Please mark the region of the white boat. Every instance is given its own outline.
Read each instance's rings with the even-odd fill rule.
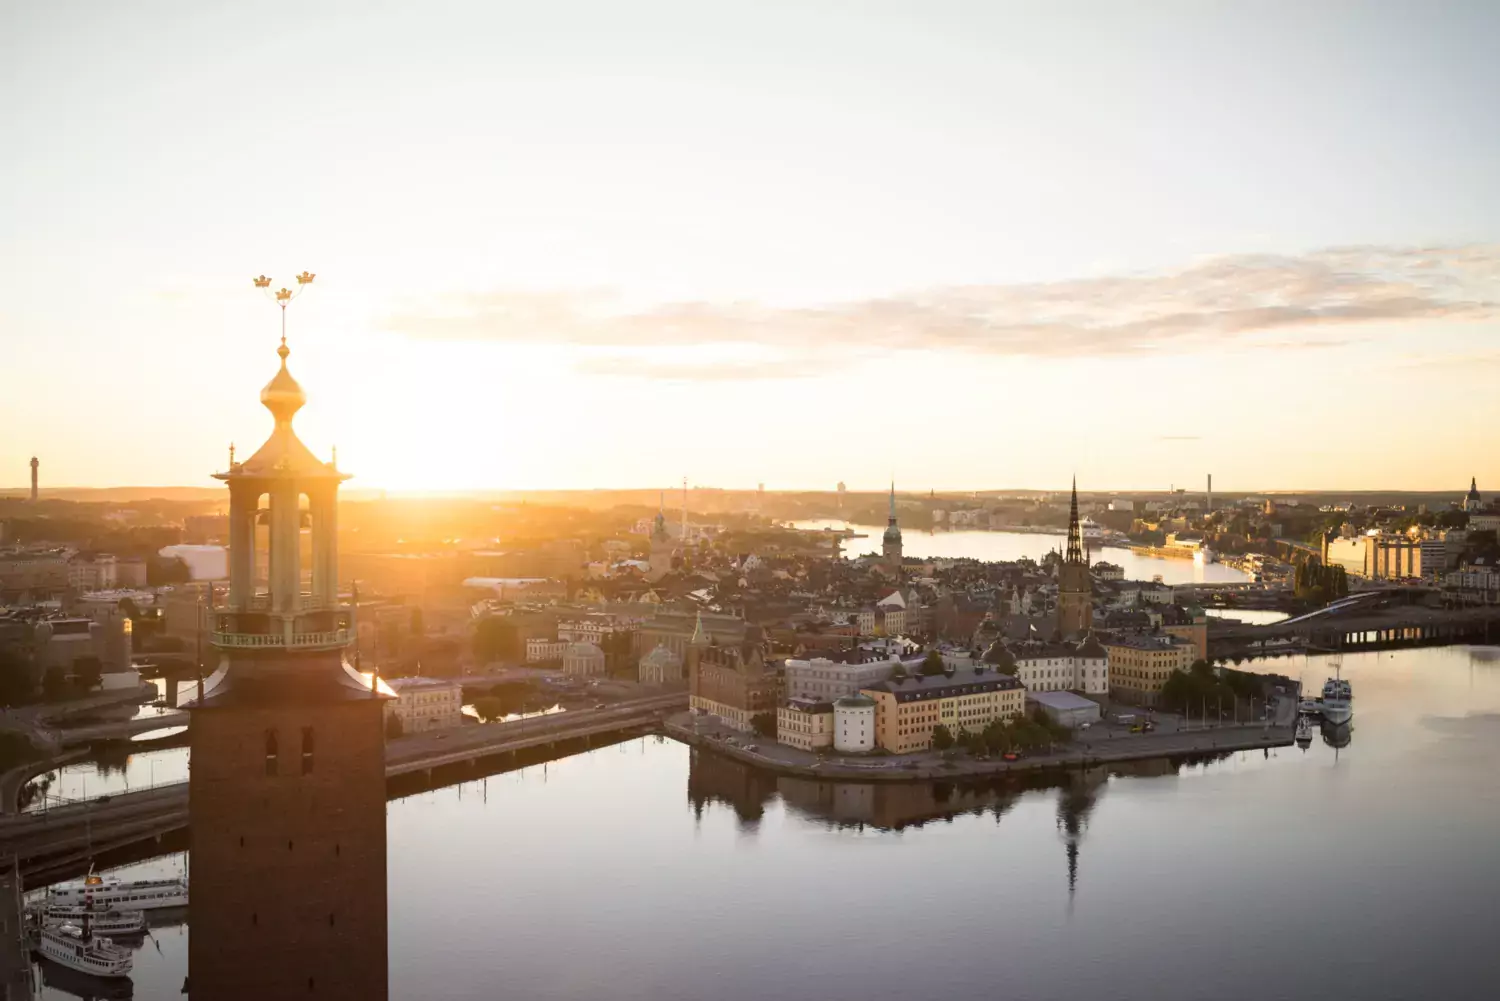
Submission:
[[[139,911],[168,907],[182,907],[188,905],[188,887],[186,879],[181,877],[125,880],[97,875],[91,871],[85,879],[57,885],[51,889],[50,905],[54,907],[91,907],[96,910],[135,910]]]
[[[1306,716],[1299,716],[1296,726],[1294,739],[1297,746],[1304,749],[1310,747],[1313,737],[1313,727],[1311,719]]]
[[[1104,529],[1090,517],[1086,516],[1080,523],[1080,531],[1082,542],[1091,549],[1096,549],[1102,546],[1105,538]]]
[[[1332,724],[1341,724],[1349,721],[1352,716],[1352,689],[1349,682],[1336,677],[1328,679],[1325,683],[1320,704],[1320,710],[1324,719]]]
[[[81,926],[85,923],[94,934],[105,937],[141,935],[146,929],[145,913],[139,910],[102,910],[83,907],[61,906],[48,902],[32,909],[34,920],[45,925],[71,924]]]
[[[36,930],[34,950],[41,956],[69,969],[97,977],[108,978],[126,977],[134,966],[131,952],[99,936],[85,933],[78,925],[63,923],[56,925],[44,925]]]

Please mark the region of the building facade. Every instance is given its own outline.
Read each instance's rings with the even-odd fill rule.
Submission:
[[[830,701],[842,697],[856,694],[862,689],[888,679],[900,661],[889,658],[871,658],[849,663],[821,657],[809,659],[787,659],[782,670],[787,698],[816,699]]]
[[[834,712],[832,703],[824,700],[791,698],[777,709],[777,739],[779,743],[807,751],[814,751],[832,746],[834,739]]]
[[[1146,635],[1117,634],[1104,640],[1103,644],[1108,652],[1110,671],[1110,693],[1112,697],[1135,705],[1156,706],[1164,684],[1174,671],[1188,671],[1196,659],[1196,647],[1191,641],[1164,634]]]
[[[658,685],[678,684],[683,680],[683,659],[663,645],[659,645],[647,655],[641,658],[637,667],[639,682],[643,684]]]
[[[601,676],[607,673],[606,656],[597,645],[587,642],[576,642],[567,645],[562,658],[563,673],[570,676],[587,677]]]
[[[737,647],[724,647],[711,643],[704,630],[698,629],[690,641],[686,661],[689,677],[689,705],[718,717],[727,725],[745,732],[752,732],[754,717],[763,713],[776,714],[779,698],[779,679],[765,670],[759,627],[750,627],[743,642]]]
[[[393,716],[400,720],[402,734],[410,734],[454,727],[462,725],[464,697],[462,687],[458,682],[437,678],[412,677],[391,679],[388,684],[397,697],[385,705],[386,718]]]
[[[930,748],[935,727],[945,725],[955,736],[962,732],[983,730],[992,721],[1013,718],[1024,710],[1025,689],[1015,677],[979,667],[935,676],[920,676],[889,680],[862,691],[875,702],[876,745],[892,753],[907,753]]]
[[[876,743],[876,701],[867,695],[858,694],[837,699],[833,705],[833,746],[836,751],[847,753],[864,753],[874,750]]]
[[[1015,644],[1011,650],[1016,678],[1031,692],[1052,691],[1073,691],[1102,695],[1109,692],[1110,664],[1108,650],[1090,633],[1078,643],[1033,641]]]

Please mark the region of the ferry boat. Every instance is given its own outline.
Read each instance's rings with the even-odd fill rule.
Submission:
[[[43,925],[72,924],[82,926],[86,923],[94,934],[104,937],[125,937],[144,933],[146,927],[145,912],[138,910],[100,910],[88,907],[62,906],[47,902],[32,910],[34,920]]]
[[[1313,727],[1311,719],[1306,716],[1299,716],[1296,726],[1294,739],[1296,746],[1305,750],[1310,747],[1313,737]]]
[[[1105,532],[1102,526],[1089,517],[1085,517],[1080,523],[1081,538],[1084,544],[1092,550],[1101,547],[1105,539]]]
[[[1320,702],[1320,712],[1327,722],[1337,724],[1348,722],[1352,716],[1352,689],[1349,682],[1337,677],[1326,680]]]
[[[142,911],[156,908],[183,907],[188,904],[188,884],[184,877],[124,880],[114,877],[103,877],[91,871],[85,879],[61,884],[52,888],[49,904],[53,907],[91,907],[96,910],[115,910]]]
[[[44,958],[72,970],[102,978],[116,978],[128,976],[133,967],[133,957],[130,951],[104,938],[86,932],[76,924],[63,923],[55,925],[43,925],[35,931],[34,951]]]

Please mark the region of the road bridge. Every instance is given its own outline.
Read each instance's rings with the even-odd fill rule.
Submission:
[[[1224,624],[1210,623],[1208,638],[1210,656],[1215,659],[1236,656],[1251,656],[1295,642],[1322,651],[1371,650],[1405,646],[1500,642],[1500,607],[1452,609],[1416,604],[1400,604],[1372,607],[1381,603],[1382,596],[1341,602],[1315,613],[1268,625]]]
[[[579,744],[585,749],[591,742],[654,729],[666,715],[686,708],[685,691],[618,704],[604,709],[572,711],[529,719],[435,731],[390,742],[386,748],[387,779],[457,766],[474,766],[484,759],[526,751]],[[188,825],[188,783],[180,782],[36,812],[0,817],[0,857],[16,856],[28,873],[78,860],[107,847],[117,848],[144,839],[157,839]]]

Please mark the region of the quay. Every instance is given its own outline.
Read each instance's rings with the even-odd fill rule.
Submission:
[[[831,781],[906,783],[1082,768],[1119,762],[1217,754],[1223,752],[1279,748],[1294,745],[1297,702],[1295,694],[1278,698],[1274,718],[1269,722],[1190,729],[1163,729],[1151,734],[1118,732],[1103,724],[1054,754],[1030,753],[1018,761],[981,760],[960,756],[946,761],[928,751],[918,756],[888,757],[825,757],[744,735],[737,745],[715,737],[716,728],[705,729],[688,713],[677,713],[663,724],[664,733],[686,744],[731,757],[774,774]],[[748,750],[746,744],[753,744],[758,750]]]
[[[188,783],[178,782],[140,791],[108,796],[38,812],[0,817],[0,857],[14,857],[27,877],[85,862],[95,855],[143,841],[159,840],[188,826]],[[657,731],[666,714],[685,708],[686,693],[672,693],[593,710],[580,710],[503,723],[486,724],[418,734],[387,744],[386,779],[412,775],[431,776],[436,769],[477,766],[484,759],[570,744],[585,749],[594,743]]]

